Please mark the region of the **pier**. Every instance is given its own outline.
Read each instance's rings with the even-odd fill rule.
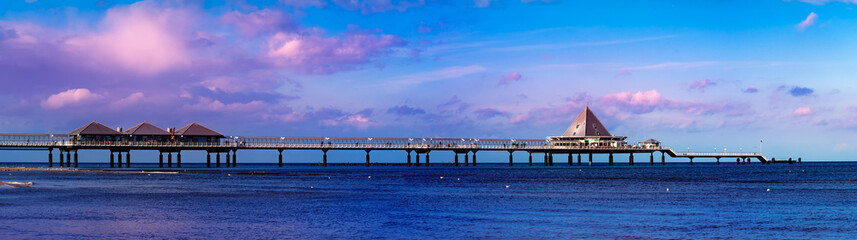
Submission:
[[[58,167],[78,167],[78,150],[109,150],[109,167],[132,167],[132,151],[159,151],[159,167],[182,167],[182,151],[206,151],[206,167],[236,167],[238,163],[238,152],[252,150],[270,150],[279,152],[277,164],[283,167],[283,152],[287,150],[316,150],[322,152],[321,166],[327,166],[327,152],[333,150],[366,151],[365,166],[372,165],[370,153],[374,151],[407,151],[407,158],[401,160],[409,166],[430,166],[431,152],[446,151],[455,153],[454,166],[461,166],[458,155],[464,155],[464,167],[477,165],[477,153],[488,151],[509,152],[508,166],[514,165],[513,152],[528,152],[528,165],[533,165],[533,155],[543,157],[542,164],[546,166],[554,166],[555,157],[567,156],[567,166],[593,165],[593,155],[608,155],[608,165],[614,165],[614,155],[627,155],[629,165],[635,165],[635,155],[648,157],[648,165],[664,165],[666,156],[673,158],[686,158],[691,166],[696,158],[715,159],[717,164],[734,159],[738,165],[750,164],[753,159],[765,165],[780,162],[801,163],[801,159],[787,161],[770,159],[757,152],[678,152],[667,146],[662,146],[658,140],[650,139],[633,145],[624,142],[625,137],[610,135],[587,106],[563,135],[544,139],[491,139],[469,138],[383,138],[260,136],[225,136],[198,123],[193,123],[179,129],[163,129],[146,122],[125,130],[120,128],[116,130],[94,121],[67,134],[0,134],[0,150],[48,151],[47,162],[49,167],[54,167],[54,155],[55,149],[59,156]],[[584,164],[582,157],[588,159]]]

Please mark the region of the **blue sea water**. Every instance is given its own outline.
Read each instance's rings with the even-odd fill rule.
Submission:
[[[733,164],[697,164],[692,166],[684,164],[621,166],[556,166],[552,167],[517,165],[511,168],[501,164],[481,164],[477,167],[434,166],[430,167],[377,166],[369,167],[323,167],[303,165],[288,165],[283,168],[261,164],[242,164],[237,168],[206,169],[196,165],[183,169],[134,168],[117,172],[80,171],[76,172],[44,172],[0,171],[0,181],[34,182],[34,186],[17,188],[0,185],[0,239],[285,239],[618,239],[857,239],[857,163],[816,163],[737,166]],[[171,171],[179,174],[154,173],[149,171]],[[85,164],[81,168],[94,168]]]

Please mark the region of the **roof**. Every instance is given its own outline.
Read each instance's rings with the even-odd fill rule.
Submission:
[[[213,130],[195,122],[176,130],[176,135],[191,136],[209,136],[222,137],[225,136],[219,133]]]
[[[597,136],[612,136],[589,108],[587,105],[582,112],[578,116],[562,136],[569,137]]]
[[[121,135],[123,134],[111,128],[96,121],[92,121],[92,122],[85,125],[72,131],[67,135]]]
[[[647,140],[639,142],[641,143],[660,143],[660,141],[653,139],[649,139]]]
[[[133,135],[137,135],[158,136],[168,136],[172,134],[148,122],[145,121],[141,123],[124,131],[123,133]]]

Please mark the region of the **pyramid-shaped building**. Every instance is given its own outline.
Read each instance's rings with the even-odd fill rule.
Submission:
[[[609,132],[598,119],[588,106],[586,106],[564,133],[562,136],[547,137],[554,145],[561,146],[618,146],[625,143],[624,140],[628,137],[622,136],[615,136],[609,133]]]

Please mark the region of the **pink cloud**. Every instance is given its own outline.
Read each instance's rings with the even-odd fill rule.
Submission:
[[[110,106],[114,108],[119,109],[129,107],[134,105],[138,103],[142,100],[145,95],[144,93],[140,92],[136,92],[131,94],[126,97],[112,103],[111,104]]]
[[[419,7],[425,5],[425,0],[332,0],[339,6],[347,10],[360,10],[363,14],[372,13],[385,12],[387,11],[396,10],[403,12],[410,8]]]
[[[189,34],[188,28],[195,18],[194,13],[190,10],[178,8],[161,8],[152,2],[139,2],[128,6],[109,9],[102,23],[103,31],[92,34],[86,34],[66,39],[64,43],[66,49],[81,56],[89,56],[93,62],[93,67],[99,67],[117,65],[122,68],[145,74],[153,74],[180,67],[187,66],[190,62],[190,54],[186,48],[186,43],[195,36]]]
[[[615,74],[614,77],[615,78],[617,78],[630,75],[631,73],[626,69],[624,69],[620,72]]]
[[[806,17],[807,18],[795,26],[798,31],[802,31],[809,27],[813,26],[817,21],[818,17],[817,13],[812,12]]]
[[[280,32],[271,37],[268,41],[268,50],[267,55],[277,66],[289,68],[297,72],[308,74],[324,74],[351,69],[357,65],[365,63],[378,56],[385,54],[389,48],[402,45],[402,40],[398,37],[391,35],[374,35],[366,33],[346,33],[341,38],[333,37],[327,38],[323,36]]]
[[[811,108],[809,107],[799,107],[792,112],[792,115],[797,116],[804,116],[813,114],[813,112]]]
[[[753,86],[747,88],[742,92],[749,93],[757,93],[759,91],[757,87]]]
[[[279,2],[285,5],[292,6],[298,8],[304,8],[312,6],[319,8],[322,8],[328,5],[327,4],[326,2],[322,0],[279,0]]]
[[[263,109],[268,106],[265,102],[256,100],[244,103],[239,102],[226,104],[218,100],[205,97],[198,97],[198,102],[193,104],[184,105],[184,109],[189,110],[203,111],[214,112],[255,112]]]
[[[616,116],[623,120],[634,114],[643,114],[652,112],[658,109],[683,112],[688,114],[699,115],[705,115],[719,113],[724,113],[728,115],[746,114],[752,112],[746,105],[733,102],[718,102],[712,103],[688,101],[683,101],[665,98],[656,89],[643,92],[639,91],[635,93],[627,92],[623,92],[605,95],[598,100],[599,105],[604,107],[604,111],[607,115]]]
[[[256,36],[263,33],[270,33],[282,31],[288,32],[298,29],[300,26],[290,15],[276,10],[265,9],[245,14],[240,12],[234,11],[225,14],[222,18],[224,22],[235,25],[245,34],[252,36]]]
[[[604,104],[621,107],[633,111],[631,112],[640,113],[650,112],[655,108],[661,105],[664,101],[662,95],[656,90],[651,90],[644,92],[639,91],[635,93],[627,92],[623,92],[606,95],[600,98],[599,102]]]
[[[102,98],[102,95],[90,92],[90,90],[85,88],[79,88],[75,89],[70,89],[50,96],[46,99],[41,101],[41,106],[46,109],[57,109],[69,106],[77,105],[91,102]]]
[[[516,115],[510,118],[509,123],[516,124],[530,122],[535,125],[541,125],[555,123],[572,121],[586,105],[586,104],[591,98],[590,96],[584,93],[580,93],[575,96],[567,98],[565,102],[560,107],[548,107],[536,108],[525,113]]]
[[[689,89],[695,89],[700,91],[703,92],[705,88],[716,85],[716,82],[712,81],[708,79],[704,79],[702,80],[697,80],[693,81],[689,87]]]
[[[498,84],[500,85],[504,85],[510,82],[517,81],[521,79],[521,74],[517,72],[514,72],[504,76],[501,76],[500,80]]]

